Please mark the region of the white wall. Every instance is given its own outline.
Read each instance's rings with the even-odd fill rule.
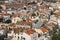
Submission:
[[[58,25],[60,29],[60,19],[58,19]]]
[[[31,40],[31,38],[28,34],[24,33],[23,32],[23,37],[27,38],[25,39],[27,40]]]
[[[14,12],[13,10],[11,11],[7,11],[8,14],[17,13],[14,9]]]
[[[37,40],[38,39],[38,35],[39,34],[35,33],[30,35],[31,39],[32,40]]]

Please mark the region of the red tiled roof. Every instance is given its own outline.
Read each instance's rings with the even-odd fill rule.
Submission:
[[[22,28],[14,28],[14,33],[18,33],[22,31]]]
[[[34,33],[36,31],[32,29],[28,29],[25,33],[29,35]]]
[[[43,6],[39,6],[39,8],[43,9],[44,7]]]
[[[32,22],[26,21],[20,21],[22,22],[17,22],[17,24],[24,25],[24,24],[27,25],[32,25]]]
[[[46,28],[42,27],[41,29],[43,33],[48,32],[48,30]]]

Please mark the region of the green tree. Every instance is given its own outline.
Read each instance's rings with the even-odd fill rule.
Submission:
[[[52,38],[52,40],[60,40],[60,33],[55,33]]]
[[[37,15],[33,13],[32,16],[36,16]]]
[[[4,40],[5,35],[4,37],[4,35],[0,35],[0,40]]]

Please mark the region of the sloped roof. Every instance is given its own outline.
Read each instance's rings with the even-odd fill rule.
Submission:
[[[32,34],[36,33],[34,32],[36,31],[32,29],[28,29],[25,33],[29,35]]]
[[[48,32],[49,32],[46,28],[42,27],[41,28],[41,29],[43,33]]]
[[[37,22],[36,24],[31,27],[35,28],[39,28],[44,24],[41,22]]]

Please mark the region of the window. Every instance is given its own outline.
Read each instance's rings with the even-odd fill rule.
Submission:
[[[1,5],[0,8],[1,9],[2,9]]]
[[[21,40],[25,40],[25,38],[23,37],[21,37]]]

